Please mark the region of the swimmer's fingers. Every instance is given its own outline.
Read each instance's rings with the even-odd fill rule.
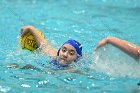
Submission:
[[[23,26],[25,27],[21,28],[21,32],[20,33],[21,37],[22,37],[31,30],[32,26]]]
[[[15,63],[12,63],[7,66],[9,68],[19,68],[20,67],[19,64]]]
[[[29,28],[24,27],[22,29],[21,27],[21,31],[20,34],[22,38],[29,30],[27,29]]]

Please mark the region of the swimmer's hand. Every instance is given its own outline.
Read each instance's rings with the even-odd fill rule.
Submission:
[[[15,63],[12,63],[6,67],[11,68],[19,68],[20,67],[19,64]]]
[[[20,32],[22,38],[25,34],[26,34],[31,31],[31,29],[35,28],[32,26],[24,26],[21,30],[21,34]]]
[[[107,44],[108,42],[109,37],[108,37],[104,39],[99,42],[94,51],[95,51],[99,48]]]

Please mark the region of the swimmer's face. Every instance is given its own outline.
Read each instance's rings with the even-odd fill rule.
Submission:
[[[59,60],[60,64],[66,65],[71,64],[75,59],[76,61],[77,55],[77,53],[74,47],[68,44],[64,44],[61,48],[59,54]]]

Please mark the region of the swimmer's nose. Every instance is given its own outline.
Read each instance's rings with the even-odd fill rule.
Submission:
[[[66,58],[68,57],[68,52],[66,52],[62,55]]]

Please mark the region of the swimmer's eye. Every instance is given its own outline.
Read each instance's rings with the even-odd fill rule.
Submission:
[[[75,52],[74,51],[70,51],[69,53],[71,56],[75,54]]]
[[[75,53],[75,51],[73,50],[67,50],[67,48],[66,47],[62,47],[61,50],[63,52],[64,52],[68,51],[69,55],[73,56]]]
[[[61,52],[66,52],[66,48],[64,47],[63,46],[61,50],[63,51]]]

